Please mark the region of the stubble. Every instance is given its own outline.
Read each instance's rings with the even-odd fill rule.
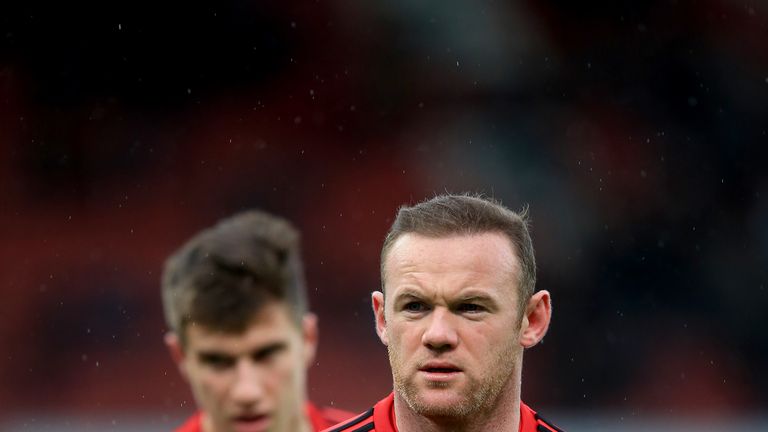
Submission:
[[[432,418],[448,418],[458,420],[477,416],[492,411],[498,402],[499,397],[511,379],[515,379],[519,366],[519,358],[512,344],[508,344],[504,349],[496,352],[492,362],[485,368],[475,365],[476,372],[484,375],[467,375],[467,383],[460,400],[456,403],[435,405],[427,403],[419,393],[419,388],[416,382],[416,372],[412,373],[402,370],[403,359],[399,352],[388,345],[387,349],[392,370],[395,389],[412,411],[425,417]],[[451,383],[432,383],[431,389],[449,389]],[[487,369],[485,375],[481,369]]]

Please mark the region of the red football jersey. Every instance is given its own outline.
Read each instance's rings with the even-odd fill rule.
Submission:
[[[397,432],[394,409],[394,394],[392,393],[384,399],[378,402],[374,407],[363,413],[347,421],[325,430],[324,432]],[[520,407],[520,424],[518,432],[564,432],[545,420],[528,406],[521,402]]]
[[[306,403],[305,410],[314,431],[318,432],[345,420],[351,418],[354,414],[345,411],[333,408],[319,408],[310,403]],[[198,412],[193,415],[181,426],[174,431],[176,432],[202,432],[201,417],[201,412]]]

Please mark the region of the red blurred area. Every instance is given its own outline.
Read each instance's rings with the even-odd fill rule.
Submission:
[[[768,254],[764,120],[768,114],[766,6],[712,0],[704,2],[602,2],[576,6],[557,1],[409,6],[403,2],[350,5],[339,2],[226,2],[216,6],[163,3],[147,15],[145,2],[88,10],[39,2],[13,6],[1,25],[0,66],[0,338],[7,350],[0,358],[0,404],[6,412],[192,411],[194,402],[163,347],[159,279],[164,258],[194,233],[239,210],[256,207],[288,217],[301,229],[311,304],[320,317],[321,339],[318,361],[310,374],[310,396],[321,404],[362,411],[391,389],[386,353],[375,336],[368,294],[379,286],[378,249],[398,207],[446,191],[484,191],[514,208],[530,202],[540,271],[539,286],[553,292],[555,318],[545,344],[526,353],[523,396],[531,404],[590,410],[597,406],[699,414],[738,412],[763,406],[765,377],[758,373],[767,358],[765,258]]]

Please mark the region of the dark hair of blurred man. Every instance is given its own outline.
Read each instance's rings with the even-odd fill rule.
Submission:
[[[250,211],[233,216],[194,236],[167,260],[162,279],[162,296],[165,315],[169,328],[165,342],[182,375],[190,385],[199,409],[177,432],[304,432],[320,430],[348,417],[347,413],[332,409],[319,409],[306,400],[306,373],[314,358],[318,339],[317,317],[308,311],[305,284],[299,247],[299,234],[286,220],[258,211]]]
[[[388,350],[395,391],[366,412],[336,427],[332,431],[422,432],[427,431],[500,431],[543,432],[558,430],[520,400],[523,351],[537,344],[547,331],[551,315],[550,294],[543,290],[535,292],[536,265],[525,212],[516,213],[489,199],[466,195],[443,195],[410,207],[401,208],[384,242],[381,255],[382,290],[371,294],[377,334]]]

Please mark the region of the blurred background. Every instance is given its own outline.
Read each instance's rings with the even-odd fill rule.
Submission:
[[[515,209],[530,203],[540,287],[553,293],[554,319],[545,343],[526,353],[522,398],[569,431],[767,430],[768,296],[768,3],[755,1],[712,0],[592,1],[347,1],[70,2],[30,1],[3,6],[0,16],[0,270],[0,430],[170,430],[194,410],[194,401],[164,348],[158,277],[165,257],[194,233],[239,210],[257,207],[288,217],[302,230],[311,301],[322,325],[319,358],[310,375],[310,396],[318,403],[357,411],[367,408],[392,388],[386,355],[374,332],[368,293],[378,287],[378,252],[397,208],[445,192],[480,191]]]

